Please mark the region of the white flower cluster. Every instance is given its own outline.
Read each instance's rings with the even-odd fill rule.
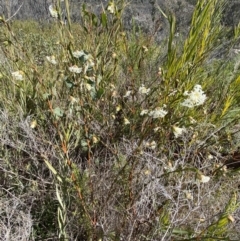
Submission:
[[[83,57],[84,61],[89,61],[93,59],[93,56],[90,54],[86,53],[82,50],[79,51],[78,49],[77,51],[75,51],[72,53],[75,58],[79,58]]]
[[[186,128],[185,127],[181,128],[177,126],[174,125],[173,127],[173,131],[174,135],[176,138],[180,137],[186,132]]]
[[[151,89],[150,88],[146,88],[144,84],[143,84],[139,87],[138,92],[140,95],[148,95]],[[122,97],[126,98],[130,96],[133,92],[132,90],[127,90],[124,96]]]
[[[110,2],[108,5],[107,10],[112,14],[114,14],[116,10],[115,11],[115,7],[114,2]]]
[[[189,93],[187,90],[184,94],[184,96],[188,96],[188,98],[180,105],[185,106],[191,108],[192,108],[196,106],[202,105],[205,101],[207,97],[206,96],[203,91],[201,85],[195,85],[193,90]]]
[[[72,53],[75,58],[79,58],[85,55],[85,54],[83,50],[79,50],[81,51],[76,51]]]
[[[94,64],[93,60],[93,56],[90,54],[86,53],[82,50],[78,51],[80,50],[78,50],[72,53],[75,58],[80,59],[78,58],[83,58],[83,60],[85,64],[84,71],[82,72],[86,73],[86,71],[87,71],[92,68],[93,68],[95,64]]]
[[[75,65],[71,66],[68,68],[70,72],[77,73],[81,73],[82,72],[82,68],[79,67]]]
[[[122,97],[126,98],[130,96],[132,92],[133,91],[130,90],[126,91],[125,95]]]
[[[142,110],[140,114],[142,116],[148,114],[150,116],[155,119],[156,118],[162,118],[168,113],[165,109],[164,111],[164,108],[158,107],[157,106],[154,110],[150,111],[146,109]]]
[[[49,10],[51,17],[56,18],[58,18],[58,14],[57,10],[52,6],[54,5],[50,5],[49,8]]]
[[[155,141],[147,142],[149,141],[145,142],[145,140],[143,144],[144,144],[144,147],[154,150],[157,146],[157,143]]]
[[[206,183],[210,181],[210,177],[208,176],[206,176],[202,174],[198,177],[198,179],[200,182],[201,183]]]
[[[148,95],[150,91],[150,88],[147,89],[145,86],[146,85],[142,85],[139,89],[139,93],[144,95],[144,94]]]
[[[51,63],[54,65],[58,64],[57,63],[55,56],[51,55],[53,56],[46,56],[46,59]]]
[[[153,118],[163,118],[168,112],[162,108],[158,107],[156,108],[152,111],[151,111],[147,114]]]
[[[12,72],[12,77],[16,80],[22,81],[24,79],[24,75],[23,71],[14,71],[16,72]]]

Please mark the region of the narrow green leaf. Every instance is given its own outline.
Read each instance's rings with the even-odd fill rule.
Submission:
[[[181,234],[181,235],[185,234],[189,235],[193,233],[192,232],[180,229],[175,228],[171,231],[175,234]]]
[[[52,172],[54,175],[57,175],[57,172],[54,168],[48,161],[44,159],[45,162],[48,167]]]
[[[161,12],[163,16],[167,19],[168,19],[168,17],[158,5],[157,7],[160,12],[160,14]]]
[[[56,193],[58,201],[64,211],[64,206],[61,198],[59,192],[57,185],[56,186]]]
[[[102,13],[101,16],[101,23],[103,27],[107,27],[107,17],[106,13]]]
[[[92,13],[92,22],[95,27],[97,27],[98,23],[98,19],[96,15]]]
[[[44,161],[47,166],[50,170],[57,178],[60,182],[62,182],[62,178],[58,175],[58,173],[55,169],[50,163],[51,162],[48,162],[45,158]]]

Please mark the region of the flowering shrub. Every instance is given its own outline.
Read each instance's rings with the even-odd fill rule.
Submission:
[[[201,85],[195,85],[193,90],[189,93],[188,91],[184,92],[184,96],[188,96],[188,97],[182,104],[182,105],[187,107],[192,108],[196,106],[202,105],[205,101],[206,100],[206,96],[202,90],[202,89]]]
[[[1,47],[7,62],[1,66],[0,80],[3,86],[0,97],[0,132],[1,148],[0,173],[4,174],[0,180],[3,190],[1,197],[22,200],[21,206],[29,206],[30,212],[20,216],[31,218],[27,234],[31,240],[50,239],[73,240],[229,240],[239,237],[237,222],[239,208],[238,185],[239,175],[236,170],[231,170],[226,163],[231,151],[237,151],[232,132],[238,123],[239,103],[239,72],[234,59],[224,60],[213,58],[215,49],[222,48],[220,38],[224,40],[227,29],[222,26],[220,16],[224,6],[223,1],[198,1],[188,35],[182,37],[185,43],[181,44],[175,34],[175,19],[173,15],[159,12],[169,23],[169,35],[163,44],[156,43],[154,37],[134,32],[125,32],[121,18],[125,5],[125,1],[109,1],[99,15],[92,13],[83,3],[81,24],[71,24],[67,0],[49,6],[50,15],[57,21],[42,31],[36,30],[36,26],[29,30],[1,19],[3,39],[7,39]],[[229,45],[238,40],[240,31],[236,28],[232,39],[228,36]],[[64,4],[69,24],[65,25],[61,21]],[[22,222],[10,222],[11,215],[4,214],[7,224]],[[12,229],[2,235],[12,232],[14,237],[16,229]]]

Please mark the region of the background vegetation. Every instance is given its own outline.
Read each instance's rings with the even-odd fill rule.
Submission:
[[[146,35],[134,29],[125,33],[122,22],[122,16],[126,3],[122,1],[110,1],[100,15],[95,15],[83,5],[81,24],[71,24],[68,0],[64,1],[68,21],[64,24],[60,2],[53,6],[51,13],[56,22],[45,26],[29,21],[8,22],[1,16],[0,39],[1,43],[0,144],[0,216],[0,236],[2,240],[163,240],[239,240],[239,171],[238,167],[240,79],[239,59],[237,46],[240,34],[240,26],[230,29],[220,24],[226,1],[197,1],[188,36],[177,36],[175,29],[177,18],[159,8],[159,13],[169,22],[169,33],[164,42],[157,44],[152,35]]]

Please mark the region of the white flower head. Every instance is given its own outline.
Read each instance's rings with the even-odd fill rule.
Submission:
[[[146,141],[145,143],[144,141],[144,146],[147,148],[154,150],[157,146],[157,143],[154,141],[148,142],[150,141]]]
[[[120,105],[116,106],[116,112],[120,112],[118,111],[122,110],[122,107],[123,106]]]
[[[70,67],[69,66],[69,71],[75,73],[81,73],[82,72],[82,68],[79,67],[75,65],[74,65]]]
[[[158,70],[158,75],[161,76],[162,76],[163,72],[162,68],[160,66]]]
[[[195,85],[193,90],[190,93],[187,91],[184,92],[184,96],[188,96],[188,98],[180,105],[188,107],[190,108],[201,105],[205,102],[206,98],[207,98],[202,89],[201,85]]]
[[[210,160],[214,159],[213,155],[209,154],[208,153],[208,158],[207,156],[208,160]]]
[[[159,131],[160,129],[160,127],[157,127],[153,129],[155,133]]]
[[[124,125],[129,125],[130,123],[130,121],[126,118],[124,118]]]
[[[148,115],[152,117],[153,118],[163,118],[168,112],[162,108],[160,107],[155,108],[152,112],[151,110]]]
[[[202,183],[206,183],[210,181],[210,177],[208,176],[206,176],[202,174],[200,175],[199,176],[199,181]]]
[[[110,84],[110,90],[112,91],[116,89],[115,85],[114,84]]]
[[[117,98],[118,96],[118,92],[115,90],[113,90],[112,93],[112,95],[110,95],[114,98]]]
[[[142,94],[147,94],[145,95],[149,94],[150,90],[150,88],[147,89],[143,84],[139,89],[139,93]]]
[[[72,53],[75,58],[79,58],[85,55],[85,54],[83,50],[79,50],[81,51],[76,51]]]
[[[143,109],[140,114],[140,116],[142,116],[148,114],[149,110],[147,109]]]
[[[147,169],[147,170],[144,171],[144,174],[148,176],[149,175],[151,174],[151,171]]]
[[[115,12],[115,7],[114,2],[110,2],[108,5],[107,10],[112,14],[116,13]]]
[[[191,124],[194,124],[198,122],[194,119],[194,118],[190,116],[189,119]]]
[[[33,129],[36,128],[37,124],[37,122],[38,121],[34,120],[30,123],[30,127]]]
[[[12,72],[12,75],[15,80],[20,80],[20,81],[24,79],[24,75],[23,71],[14,71],[16,72]]]
[[[57,10],[52,6],[54,5],[50,5],[49,8],[49,10],[51,17],[56,18],[58,18],[58,14]]]
[[[85,54],[84,57],[85,62],[86,61],[93,62],[93,57],[91,54]],[[95,63],[93,63],[93,64],[94,64]]]
[[[187,191],[185,191],[185,195],[188,200],[193,200],[193,196],[191,192]]]
[[[100,141],[99,140],[97,136],[95,135],[93,135],[92,138],[93,143],[96,144]]]
[[[56,58],[55,60],[55,56],[51,55],[53,56],[46,56],[46,59],[51,63],[54,65],[58,64],[57,63]]]
[[[87,61],[85,65],[84,72],[85,74],[90,68],[91,70],[94,66],[95,65],[92,59],[87,59]]]
[[[154,150],[156,148],[157,144],[155,141],[151,141],[153,142],[150,142],[150,147],[149,145],[150,149]]]
[[[78,58],[83,58],[83,61],[87,61],[90,63],[88,64],[94,65],[93,58],[94,57],[90,54],[89,54],[82,50],[79,51],[78,49],[77,51],[75,51],[72,53],[74,57],[80,59]]]
[[[175,137],[177,138],[183,135],[184,131],[185,133],[186,131],[185,127],[181,128],[174,125],[173,128],[173,132]]]
[[[144,52],[148,52],[148,48],[147,47],[143,45],[142,48]]]
[[[126,98],[130,96],[132,92],[133,91],[130,90],[126,91],[125,95],[122,97]]]
[[[235,220],[233,216],[232,215],[228,215],[228,220],[232,222],[233,224],[235,221]]]
[[[88,91],[91,91],[93,88],[91,84],[87,83],[86,82],[85,86]]]

